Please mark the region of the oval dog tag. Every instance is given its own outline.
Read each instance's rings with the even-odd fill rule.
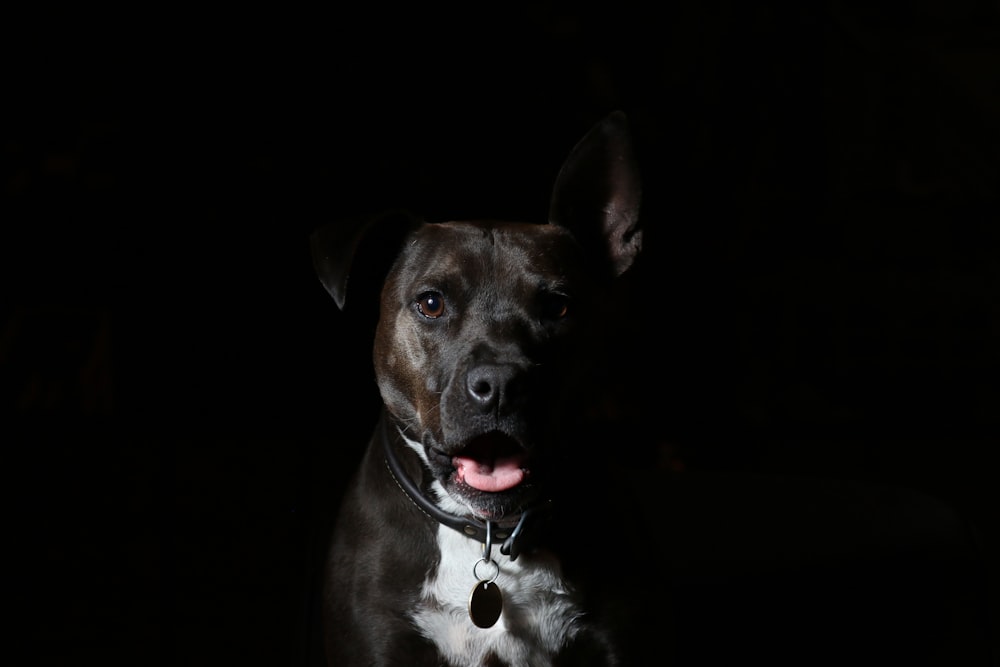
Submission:
[[[492,627],[497,621],[502,612],[503,602],[501,591],[495,583],[488,581],[480,581],[475,585],[470,594],[468,606],[469,615],[472,621],[477,627],[484,628]]]

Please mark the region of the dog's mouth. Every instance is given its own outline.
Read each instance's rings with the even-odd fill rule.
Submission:
[[[503,492],[514,488],[521,484],[529,474],[527,466],[528,454],[517,440],[499,431],[493,431],[474,438],[460,451],[450,456],[450,464],[454,469],[454,481],[459,485],[463,484],[476,490],[489,493]],[[444,460],[449,457],[442,452],[435,452]]]

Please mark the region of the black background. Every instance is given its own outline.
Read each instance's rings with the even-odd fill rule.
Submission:
[[[628,113],[644,178],[645,253],[607,317],[615,326],[603,394],[626,442],[614,443],[614,455],[678,470],[729,470],[868,480],[914,488],[954,506],[977,525],[993,561],[1000,550],[996,446],[1000,429],[1000,288],[997,192],[1000,185],[1000,17],[993,2],[680,3],[580,9],[555,4],[458,6],[449,11],[395,8],[184,10],[18,17],[6,22],[0,317],[0,407],[12,567],[6,579],[34,665],[94,660],[106,664],[301,664],[308,649],[308,593],[328,514],[374,420],[377,403],[365,326],[339,313],[312,273],[307,234],[325,222],[401,205],[433,219],[494,216],[544,221],[551,184],[563,157],[592,124],[616,108]]]

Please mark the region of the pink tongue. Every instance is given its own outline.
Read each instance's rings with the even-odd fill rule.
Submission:
[[[524,478],[525,474],[521,466],[523,462],[523,455],[517,454],[483,461],[463,456],[457,456],[453,458],[453,464],[456,468],[457,478],[475,489],[488,492],[497,492],[509,489],[519,484]]]

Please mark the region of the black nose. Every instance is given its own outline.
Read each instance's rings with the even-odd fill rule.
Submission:
[[[474,368],[468,373],[466,381],[468,394],[473,404],[483,412],[499,411],[504,412],[516,401],[521,383],[519,379],[519,372],[517,367],[504,364],[484,364]]]

